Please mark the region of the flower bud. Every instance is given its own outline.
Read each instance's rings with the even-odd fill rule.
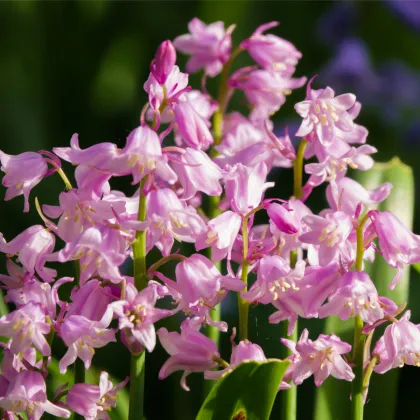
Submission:
[[[158,48],[154,59],[151,65],[151,71],[153,75],[160,85],[163,85],[166,81],[174,66],[176,62],[176,51],[171,41],[167,40],[162,42]]]

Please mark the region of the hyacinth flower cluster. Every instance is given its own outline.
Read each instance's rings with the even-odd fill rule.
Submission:
[[[0,150],[6,201],[23,194],[25,213],[35,204],[41,221],[11,239],[0,234],[0,251],[6,261],[7,273],[0,276],[1,287],[11,312],[0,318],[0,333],[5,339],[0,379],[0,407],[2,418],[38,420],[45,413],[64,418],[106,419],[118,402],[118,390],[130,384],[130,420],[142,418],[145,353],[161,345],[169,355],[158,375],[162,380],[177,371],[182,371],[181,386],[188,391],[187,376],[196,372],[213,382],[245,361],[267,361],[262,346],[248,340],[248,306],[268,305],[272,313],[266,321],[285,331],[278,349],[287,348],[289,365],[278,392],[282,394],[312,376],[317,387],[329,376],[352,383],[351,402],[355,419],[361,419],[371,373],[381,374],[405,364],[420,366],[420,332],[402,303],[378,295],[375,283],[364,270],[364,261],[382,257],[396,272],[390,290],[398,283],[404,267],[420,261],[420,236],[413,234],[395,215],[374,208],[389,196],[392,186],[388,182],[370,191],[346,175],[349,168],[365,171],[372,167],[375,148],[367,144],[368,130],[355,121],[362,108],[353,93],[336,94],[330,86],[314,89],[316,80],[294,75],[302,54],[290,42],[269,32],[278,22],[264,24],[232,50],[232,26],[226,29],[222,22],[206,24],[196,18],[189,23],[189,33],[162,43],[157,50],[144,88],[148,96],[137,127],[130,132],[124,145],[103,142],[83,149],[76,133],[68,146],[11,156]],[[121,384],[113,384],[103,371],[97,384],[86,383],[84,372],[90,369],[96,350],[119,340],[131,356],[131,374]],[[334,334],[315,337],[306,329],[297,337],[297,319],[334,317],[355,319],[355,343],[347,343]],[[282,107],[291,91],[306,86],[294,107],[302,122],[296,134],[300,141],[295,148],[285,127],[283,135],[275,135],[272,117]],[[46,385],[52,359],[51,346],[54,339],[62,342],[67,350],[58,363],[61,374],[75,367],[74,385],[47,392]],[[294,175],[293,197],[265,198],[265,192],[275,184],[266,180],[273,168],[292,168]],[[63,192],[49,203],[30,203],[30,192],[42,179],[57,173],[64,182]],[[228,294],[237,294],[239,311],[235,325],[229,325],[220,318],[220,308]],[[305,203],[314,188],[325,185],[328,208],[315,215]],[[188,55],[187,72],[203,72],[201,91],[190,88],[188,75],[177,66],[177,51]],[[250,107],[246,115],[229,109],[230,98],[241,91]],[[232,338],[232,355],[221,355],[218,336],[237,330],[238,338]],[[136,189],[132,197],[110,187],[114,177],[125,177]],[[157,321],[183,313],[178,331],[156,328]],[[255,64],[232,72],[231,65],[238,55],[247,53]],[[74,276],[62,278],[54,267],[73,261]],[[219,96],[213,96],[206,89],[207,78],[220,77]],[[174,276],[164,275],[159,269],[169,260],[176,263]],[[60,286],[70,283],[72,290],[68,301],[60,299]],[[372,334],[379,325],[386,325],[384,334],[372,345]],[[162,257],[153,264],[145,257],[155,247]],[[256,212],[266,213],[267,224],[254,224]],[[196,252],[183,255],[183,242],[193,244]],[[64,161],[74,166],[74,177],[66,176]],[[132,259],[134,273],[123,270]],[[282,402],[293,405],[290,397]]]

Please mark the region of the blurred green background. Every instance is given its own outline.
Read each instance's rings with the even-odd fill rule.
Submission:
[[[138,125],[140,111],[147,98],[142,86],[148,75],[149,64],[159,43],[187,32],[187,22],[195,16],[208,23],[218,20],[237,25],[233,38],[235,44],[250,35],[258,25],[276,19],[282,24],[272,32],[293,42],[303,54],[296,75],[319,75],[315,88],[328,84],[342,94],[348,88],[359,96],[364,106],[358,121],[369,129],[368,142],[380,149],[375,160],[386,161],[396,155],[413,167],[417,185],[420,185],[419,157],[420,143],[420,3],[405,4],[395,1],[320,2],[314,1],[211,1],[141,1],[137,2],[75,1],[40,2],[36,1],[0,2],[0,149],[7,153],[13,154],[68,145],[72,133],[79,132],[82,149],[97,142],[113,142],[123,145],[127,134]],[[198,375],[188,378],[192,392],[186,393],[177,385],[181,375],[176,374],[164,381],[157,380],[157,374],[166,357],[159,343],[154,353],[147,356],[146,415],[148,419],[193,419],[201,402],[201,381]],[[6,203],[0,202],[0,230],[8,240],[25,228],[40,221],[32,205],[30,214],[22,217],[23,201],[21,197]],[[254,308],[251,313],[251,339],[263,346],[268,357],[279,357],[279,327],[266,324],[270,308]],[[407,366],[403,371],[399,394],[397,418],[418,419],[417,399],[420,389],[420,371]],[[109,370],[115,377],[122,379],[129,373],[129,354],[117,344],[112,344],[98,352],[94,360],[96,368]],[[312,419],[314,387],[313,380],[309,378],[299,390],[298,419]],[[62,185],[58,177],[51,177],[40,184],[31,195],[39,197],[41,203],[55,204]],[[297,120],[292,105],[304,98],[304,89],[293,93],[286,104],[274,118],[280,132],[286,124],[293,126]],[[291,192],[291,171],[276,171],[272,176],[278,183],[274,194],[286,198]],[[413,272],[410,303],[415,323],[420,321],[420,279]],[[310,326],[312,339],[322,330],[322,322],[313,320],[304,324]],[[320,192],[312,198],[311,203],[318,211],[327,205]],[[225,315],[235,323],[234,303],[225,307]],[[224,357],[228,357],[228,334],[223,335]],[[172,319],[165,324],[171,330],[177,329],[178,319]],[[193,86],[199,87],[200,75],[193,75],[190,80]],[[237,66],[249,64],[245,55],[237,60]],[[414,230],[420,232],[420,219],[416,213]],[[232,103],[241,106],[242,98],[237,94]],[[180,55],[178,62],[182,70],[186,60]],[[113,187],[124,188],[124,182],[118,180]],[[214,91],[217,82],[211,80],[208,87]],[[63,351],[56,339],[56,355]],[[279,418],[277,405],[272,418]],[[4,273],[4,260],[0,271]],[[417,203],[420,197],[416,189]]]

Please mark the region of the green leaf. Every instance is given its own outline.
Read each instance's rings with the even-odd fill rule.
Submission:
[[[391,182],[393,186],[390,196],[382,203],[377,208],[382,211],[389,211],[396,215],[407,227],[412,228],[414,205],[414,180],[411,168],[404,164],[398,158],[394,158],[386,163],[376,163],[370,171],[356,173],[356,180],[368,189],[373,189],[385,182]],[[394,369],[385,375],[373,375],[371,380],[368,397],[368,403],[365,407],[365,418],[381,418],[381,420],[393,420],[395,416],[398,386],[398,370]],[[315,420],[345,420],[350,419],[350,384],[343,381],[338,381],[330,377],[316,392],[315,415]],[[365,270],[374,282],[377,288],[379,295],[391,298],[399,305],[408,300],[409,290],[409,266],[405,270],[402,278],[394,290],[390,291],[388,287],[396,273],[395,269],[389,267],[383,258],[378,253],[373,264],[365,263]],[[325,333],[329,334],[333,332],[349,343],[353,343],[353,319],[343,322],[337,317],[329,317],[325,324]],[[376,333],[373,342],[379,337]]]
[[[229,373],[219,379],[204,402],[197,416],[196,420],[230,420],[234,419],[259,420],[268,420],[271,412],[278,389],[289,362],[272,359],[265,362],[259,362],[251,361],[242,363]]]
[[[420,263],[417,263],[412,265],[415,270],[419,273],[420,273]]]

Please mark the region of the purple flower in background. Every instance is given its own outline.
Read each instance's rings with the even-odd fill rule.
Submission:
[[[385,4],[401,18],[405,22],[411,25],[416,31],[420,30],[420,9],[419,5],[417,1],[409,0],[385,0]]]

